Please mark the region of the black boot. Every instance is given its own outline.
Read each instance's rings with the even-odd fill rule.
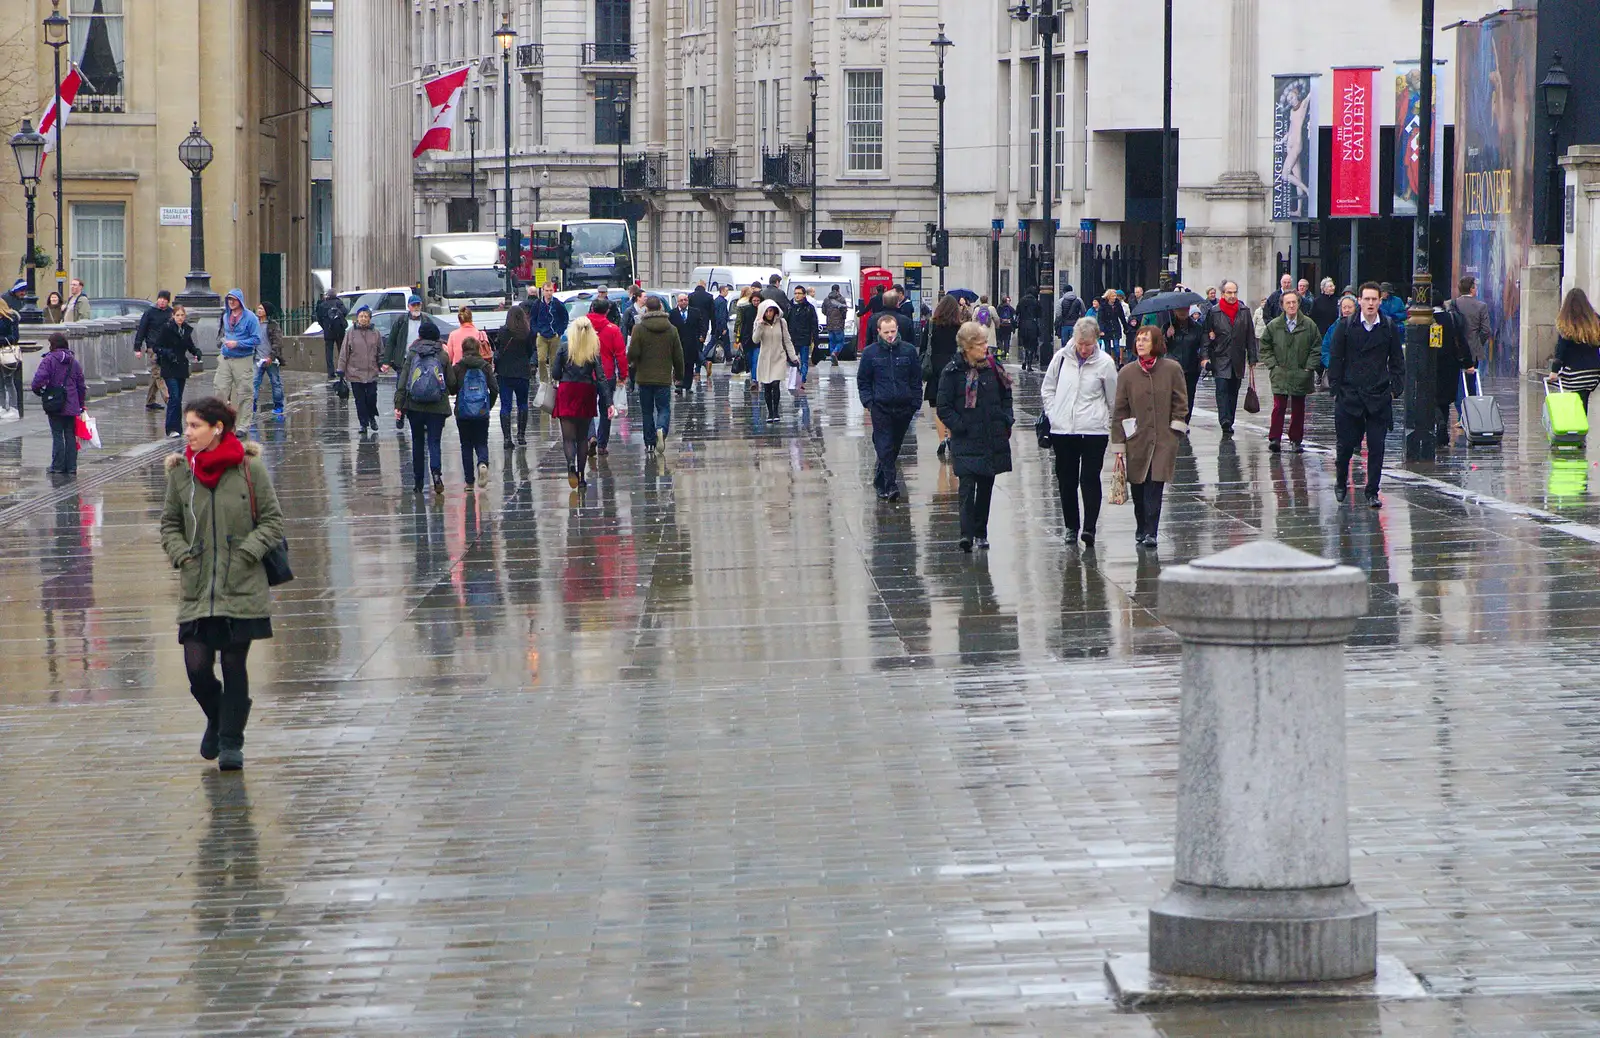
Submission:
[[[519,411],[517,418],[517,443],[524,446],[527,444],[526,431],[528,423],[529,414],[525,411]]]
[[[242,750],[245,730],[253,701],[243,696],[229,697],[224,695],[220,703],[218,728],[219,732],[219,769],[225,771],[242,770],[244,762]]]
[[[200,756],[206,760],[215,760],[218,756],[218,704],[221,689],[213,676],[209,687],[203,689],[197,688],[194,679],[191,679],[191,693],[207,718],[207,723],[200,746]]]
[[[502,431],[503,442],[506,447],[511,447],[513,444],[510,415],[503,410],[500,415],[500,424]]]

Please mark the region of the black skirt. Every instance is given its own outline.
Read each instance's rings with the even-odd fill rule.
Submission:
[[[270,618],[205,617],[196,620],[179,623],[178,638],[180,643],[199,642],[212,649],[221,650],[246,645],[255,640],[269,639],[274,637]]]

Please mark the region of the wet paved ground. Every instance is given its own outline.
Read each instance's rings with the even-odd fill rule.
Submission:
[[[1108,511],[1097,557],[1085,560],[1063,543],[1052,475],[1027,435],[1038,385],[1022,383],[1016,473],[1000,480],[988,555],[956,553],[955,480],[937,462],[925,419],[906,468],[910,504],[880,506],[871,495],[871,453],[849,368],[818,370],[807,404],[778,427],[754,422],[745,390],[725,381],[674,414],[674,443],[663,465],[620,436],[585,499],[570,495],[547,431],[528,449],[495,454],[487,491],[466,496],[447,433],[446,496],[410,495],[394,430],[364,441],[323,387],[293,380],[290,417],[263,434],[288,515],[298,580],[277,594],[277,638],[252,655],[255,707],[243,776],[221,776],[194,754],[200,728],[174,636],[175,584],[158,548],[160,421],[129,393],[98,405],[108,450],[85,458],[76,483],[48,484],[38,418],[0,431],[0,1035],[511,1035],[556,1034],[1589,1035],[1600,1032],[1600,748],[1600,544],[1593,458],[1551,463],[1531,393],[1502,386],[1513,438],[1501,451],[1452,450],[1437,466],[1390,481],[1385,510],[1335,506],[1326,456],[1270,456],[1256,427],[1226,445],[1203,414],[1170,496],[1160,558],[1135,558],[1129,508]],[[1118,1014],[1105,999],[1103,956],[1143,948],[1146,909],[1171,879],[1177,643],[1154,616],[1159,568],[1265,534],[1366,568],[1372,605],[1350,653],[1352,843],[1357,884],[1381,908],[1381,946],[1420,974],[1438,997],[1415,1003]],[[1329,443],[1326,400],[1316,402],[1311,438]]]

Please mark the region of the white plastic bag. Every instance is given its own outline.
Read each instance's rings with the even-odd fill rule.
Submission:
[[[785,382],[786,388],[790,391],[798,390],[800,385],[799,370],[795,367],[791,367],[788,372]]]
[[[96,419],[86,411],[78,416],[77,429],[77,437],[81,441],[80,448],[85,445],[95,448],[102,448],[102,442],[99,433]]]

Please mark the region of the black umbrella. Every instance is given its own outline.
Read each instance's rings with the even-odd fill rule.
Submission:
[[[1186,310],[1191,306],[1204,303],[1204,298],[1197,293],[1186,291],[1179,292],[1163,292],[1146,294],[1130,313],[1134,317],[1155,313],[1179,310]]]
[[[947,294],[966,301],[970,303],[975,302],[979,299],[979,295],[975,292],[971,290],[963,288],[957,288],[949,291]]]

